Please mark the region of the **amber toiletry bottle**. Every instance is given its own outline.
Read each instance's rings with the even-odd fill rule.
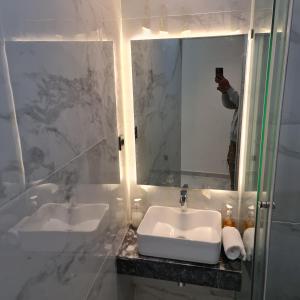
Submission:
[[[232,216],[232,211],[233,207],[229,204],[226,204],[226,212],[225,216],[223,220],[223,227],[227,226],[232,227],[236,227],[236,223]]]

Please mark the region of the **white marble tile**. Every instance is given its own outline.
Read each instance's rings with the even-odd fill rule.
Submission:
[[[113,43],[109,42],[9,42],[6,46],[12,86],[22,146],[24,164],[27,184],[43,179],[81,153],[98,143],[102,145],[98,151],[99,164],[104,172],[111,173],[107,180],[111,183],[117,183],[119,178],[118,162],[115,91],[114,76]]]
[[[0,242],[0,260],[6,271],[0,273],[0,285],[7,287],[1,290],[0,296],[6,299],[40,299],[41,295],[47,299],[84,299],[95,279],[102,275],[101,267],[107,256],[113,256],[121,242],[126,228],[126,203],[122,196],[123,192],[120,185],[114,184],[96,184],[100,177],[98,173],[100,169],[97,165],[97,156],[95,157],[92,149],[72,162],[64,168],[51,176],[48,180],[28,190],[19,197],[0,209]],[[105,218],[105,222],[101,222],[101,228],[92,239],[82,240],[75,248],[70,245],[70,234],[66,234],[66,246],[59,251],[54,251],[55,246],[50,249],[33,248],[29,251],[23,249],[23,245],[17,237],[8,234],[8,230],[25,217],[30,216],[39,208],[46,203],[69,203],[74,206],[91,203],[106,204],[108,208]],[[54,234],[48,238],[53,239],[52,243],[58,245],[59,241]],[[16,276],[16,270],[21,267],[22,271]],[[115,276],[113,269],[108,277]],[[116,292],[112,285],[111,291]]]
[[[150,41],[133,41],[131,49],[132,53],[133,83],[135,118],[135,124],[138,129],[138,138],[136,142],[137,172],[137,180],[138,184],[180,186],[180,155],[181,141],[180,141],[181,129],[181,52],[180,42],[177,40],[152,40]]]
[[[84,299],[97,276],[106,276],[102,265],[105,259],[111,252],[114,247],[114,240],[107,234],[108,240],[103,240],[101,245],[102,236],[94,242],[90,247],[79,247],[76,251],[70,252],[66,251],[60,252],[27,252],[10,250],[9,254],[1,252],[0,259],[4,271],[0,275],[0,283],[3,288],[1,290],[1,298],[9,300],[20,299],[40,299],[43,295],[43,299]],[[113,282],[109,288],[112,292],[116,293],[116,287]],[[115,270],[112,268],[109,272],[109,277],[115,277]]]
[[[125,223],[126,215],[126,202],[123,196],[123,190],[121,185],[117,184],[112,184],[107,181],[105,185],[100,183],[103,179],[103,174],[100,165],[99,157],[94,154],[101,150],[101,143],[69,163],[66,167],[56,172],[46,180],[28,190],[13,201],[0,209],[1,217],[0,228],[0,232],[4,232],[13,226],[23,218],[32,214],[43,205],[50,203],[64,203],[73,205],[93,203],[100,203],[109,205],[110,224],[112,224],[112,229]]]
[[[114,71],[114,63],[119,67],[119,47],[121,15],[120,1],[74,0],[53,1],[19,0],[0,0],[0,19],[1,35],[7,40],[33,41],[28,43],[14,42],[6,43],[6,52],[10,74],[4,69],[5,81],[3,81],[3,69],[0,70],[0,136],[7,141],[5,156],[1,153],[0,164],[1,184],[4,179],[19,183],[24,179],[17,168],[8,168],[7,163],[16,162],[15,135],[12,131],[10,111],[4,111],[4,105],[12,103],[16,105],[27,184],[50,176],[0,208],[0,262],[3,268],[0,273],[1,299],[10,300],[69,299],[80,300],[85,299],[97,275],[101,275],[103,261],[117,249],[118,231],[124,227],[126,222],[126,202],[124,198],[123,186],[118,184],[120,180],[119,155],[117,148],[116,104],[115,89],[120,97],[120,82],[115,86],[115,77],[119,80],[118,69]],[[109,205],[108,222],[101,233],[92,242],[82,242],[75,251],[67,248],[60,252],[48,251],[25,252],[20,245],[4,234],[26,216],[30,216],[40,207],[46,203],[65,203],[69,201],[74,205],[85,203],[103,203]],[[7,93],[8,82],[12,84],[14,103],[3,92]],[[109,295],[109,290],[116,294],[116,285],[113,280],[103,295]],[[1,46],[1,69],[5,56]],[[110,43],[92,42],[101,40],[114,40]],[[109,276],[116,277],[115,271],[112,267]],[[12,197],[18,189],[14,187]]]
[[[123,20],[124,35],[130,39],[152,39],[187,37],[199,37],[218,36],[242,34],[246,34],[249,32],[250,20],[250,14],[246,11],[228,11],[224,12],[212,12],[207,14],[179,15],[165,17],[166,21],[168,34],[160,35],[161,17],[151,17],[150,22],[150,26],[151,32],[144,33],[142,27],[145,21],[145,18],[133,19],[127,19]]]
[[[131,285],[131,280],[125,278],[121,275],[117,274],[116,268],[115,255],[109,255],[99,270],[92,284],[87,297],[87,300],[96,300],[100,299],[119,300],[133,300],[133,288]],[[121,244],[120,244],[123,240],[124,234],[127,231],[120,231],[119,234],[114,243],[116,249],[118,249]]]
[[[102,232],[90,242],[81,244],[75,249],[69,252],[68,247],[59,252],[47,251],[24,251],[21,246],[13,246],[5,248],[2,244],[4,240],[1,240],[0,261],[4,271],[0,273],[0,283],[3,288],[1,290],[1,298],[9,300],[22,299],[50,299],[76,299],[80,300],[84,299],[97,276],[106,276],[104,271],[101,267],[107,256],[114,254],[122,239],[118,237],[118,233],[124,226],[120,220],[116,220],[115,216],[117,213],[114,207],[114,211],[110,210],[109,222]],[[114,269],[110,269],[108,277],[115,277]],[[116,287],[113,282],[109,290],[116,293]],[[53,243],[57,243],[54,238]],[[19,272],[20,268],[23,271]]]
[[[300,61],[298,57],[300,49],[300,24],[296,27],[292,27],[291,32],[289,52],[287,68],[286,82],[285,86],[286,86],[284,93],[284,100],[282,116],[282,122],[284,125],[288,124],[295,125],[300,124],[300,116],[298,112],[299,108],[299,104],[298,101],[295,101],[295,95],[297,95],[297,88],[298,82],[296,78],[300,75]],[[295,20],[294,23],[299,21]]]
[[[4,42],[0,42],[0,104],[1,108],[0,117],[0,136],[2,141],[1,145],[0,166],[0,205],[22,192],[24,188],[24,176],[22,169],[21,152],[18,143],[18,130],[15,118],[14,119],[13,100],[11,96],[9,77],[7,73],[6,56],[4,45]]]
[[[283,223],[277,222],[272,222],[271,227],[271,234],[269,252],[269,257],[268,276],[266,296],[266,300],[298,299],[300,292],[298,272],[300,267],[299,255],[300,243],[300,224]]]
[[[104,263],[98,273],[95,282],[94,282],[92,287],[88,294],[87,300],[107,299],[114,300],[121,300],[118,298],[117,279],[117,275],[115,267],[115,258],[113,257],[107,257],[106,261]]]
[[[20,0],[10,0],[12,1],[0,0],[1,22],[5,39],[43,39],[59,40],[66,39],[81,39],[86,40],[90,38],[94,38],[98,39],[102,34],[111,35],[113,31],[111,27],[116,29],[120,16],[120,5],[119,1],[106,1],[88,0],[83,2],[79,0],[56,0],[50,1],[28,0],[24,1]]]
[[[12,300],[20,299],[24,300],[31,299],[76,299],[80,300],[83,299],[91,282],[103,260],[102,256],[88,254],[79,249],[76,253],[59,253],[55,255],[48,253],[41,255],[41,253],[25,253],[15,252],[8,255],[0,255],[1,264],[6,271],[1,273],[0,277],[1,287],[1,299]]]
[[[279,150],[276,173],[275,192],[274,196],[277,208],[274,210],[273,217],[275,221],[300,222],[300,218],[297,212],[300,207],[299,202],[299,198],[300,188],[299,184],[300,166],[300,116],[299,111],[300,107],[298,99],[298,86],[299,84],[297,79],[300,75],[300,61],[299,57],[300,45],[300,24],[298,16],[300,12],[300,5],[298,1],[294,2],[293,15],[289,48],[286,78],[284,92],[282,118],[280,130],[279,146]]]
[[[165,5],[167,13],[167,15],[175,15],[208,13],[213,12],[232,11],[236,11],[240,10],[245,11],[249,11],[250,9],[251,1],[247,0],[217,0],[213,1],[197,0],[199,1],[189,0],[185,1],[179,0],[165,0],[167,1],[155,0],[150,1],[148,0],[129,0],[123,1],[122,10],[123,18],[136,18],[145,16],[145,8],[148,4],[150,16],[161,16],[162,6]]]
[[[177,283],[173,282],[169,282],[160,280],[141,278],[134,278],[133,280],[135,288],[134,289],[134,300],[157,300],[161,299],[170,300],[190,300],[199,299],[208,300],[235,299],[235,293],[231,291],[226,291],[218,289],[211,288],[198,286],[188,285],[184,287],[179,287]]]

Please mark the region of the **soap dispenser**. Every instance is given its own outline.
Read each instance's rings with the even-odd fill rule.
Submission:
[[[236,227],[236,223],[232,216],[232,214],[233,206],[229,204],[226,204],[226,212],[225,216],[223,220],[223,227],[229,226],[230,227]]]
[[[254,205],[250,205],[249,207],[248,205],[248,214],[244,222],[244,230],[246,230],[246,229],[255,227],[255,207]]]

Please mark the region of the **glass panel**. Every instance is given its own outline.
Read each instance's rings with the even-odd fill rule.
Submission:
[[[254,40],[253,55],[253,61],[255,62],[252,67],[252,88],[250,94],[249,125],[248,134],[249,140],[248,140],[246,168],[245,181],[245,191],[254,191],[257,187],[258,168],[259,160],[259,148],[261,140],[260,131],[261,133],[262,123],[263,105],[265,90],[266,74],[270,34],[268,33],[257,33]]]
[[[253,27],[255,34],[253,40],[250,82],[249,103],[249,120],[248,137],[246,159],[245,190],[248,191],[255,191],[257,187],[259,156],[259,149],[261,141],[261,137],[263,108],[266,87],[267,71],[267,66],[269,54],[269,48],[272,23],[273,1],[267,0],[262,1],[255,1],[253,17]]]
[[[1,141],[0,178],[0,263],[2,267],[0,273],[0,299],[87,299],[87,295],[94,283],[104,278],[108,272],[115,277],[114,265],[109,263],[115,258],[111,249],[117,249],[125,226],[126,214],[126,201],[123,201],[123,186],[120,181],[116,101],[114,41],[72,40],[63,41],[57,36],[53,36],[58,39],[21,41],[6,41],[0,44],[0,134]],[[19,6],[15,5],[7,14],[19,11]],[[31,12],[34,7],[28,4],[26,12]],[[113,287],[105,290],[106,295],[114,291]],[[102,287],[98,286],[97,290],[99,294],[103,292]],[[47,11],[41,10],[44,16]],[[83,32],[79,37],[84,39]]]
[[[286,59],[289,16],[291,1],[281,0],[274,1],[274,12],[270,43],[269,60],[268,64],[263,118],[261,139],[258,184],[258,199],[257,197],[258,206],[265,201],[269,201],[272,203],[272,198],[278,140],[278,132],[279,128],[281,111],[283,87],[285,73]],[[264,295],[264,284],[265,278],[266,262],[268,255],[268,244],[269,222],[272,205],[269,209],[257,209],[256,241],[253,275],[253,282],[252,299],[263,299]]]
[[[263,110],[266,91],[266,83],[268,76],[268,65],[270,54],[270,49],[273,7],[273,1],[253,1],[251,21],[254,35],[249,44],[249,57],[250,61],[248,67],[249,76],[246,108],[243,114],[243,121],[248,125],[245,134],[245,159],[243,160],[245,165],[244,171],[244,182],[241,182],[242,192],[240,220],[247,220],[249,213],[249,208],[252,206],[256,207],[257,195],[257,190],[260,150],[262,125],[263,123]],[[247,257],[247,261],[243,264],[244,268],[243,273],[243,284],[241,293],[238,294],[238,299],[251,299],[252,294],[253,272],[253,245],[246,247]],[[246,237],[246,222],[242,222],[241,226],[244,231]],[[254,234],[250,227],[248,232],[250,236]]]

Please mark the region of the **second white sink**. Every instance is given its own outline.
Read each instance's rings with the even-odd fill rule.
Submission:
[[[138,237],[138,245],[139,253],[144,255],[204,263],[211,264],[216,264],[219,260],[221,245],[221,214],[216,211],[204,210],[188,209],[184,212],[179,208],[156,206],[152,206],[148,210],[137,231]]]
[[[75,206],[70,206],[66,204],[50,203],[42,206],[31,216],[25,218],[17,224],[12,231],[16,234],[16,239],[21,243],[21,247],[25,250],[32,251],[74,251],[78,247],[84,245],[97,237],[100,231],[105,231],[107,222],[106,215],[109,209],[109,204],[79,204]]]

